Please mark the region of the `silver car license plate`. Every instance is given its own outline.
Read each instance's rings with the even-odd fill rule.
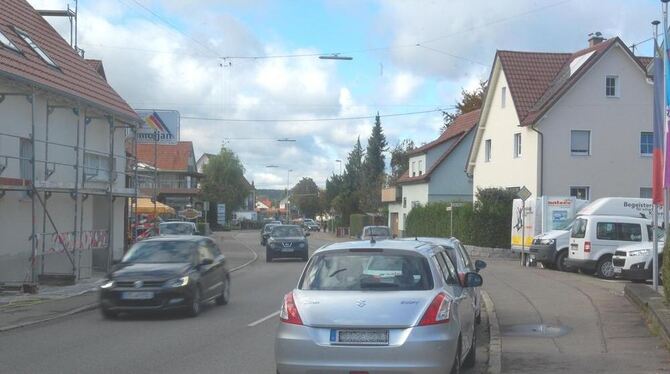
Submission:
[[[144,300],[151,299],[155,296],[153,292],[132,292],[128,291],[130,292],[123,292],[121,296],[122,299],[131,300]]]
[[[331,330],[331,342],[337,344],[373,345],[389,345],[389,331],[380,329],[372,330],[359,330],[348,329],[344,330]]]

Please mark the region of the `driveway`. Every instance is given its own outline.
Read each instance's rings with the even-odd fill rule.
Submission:
[[[482,271],[485,281],[484,287],[494,302],[501,330],[502,340],[502,371],[510,373],[653,373],[670,372],[670,352],[663,347],[661,340],[649,332],[639,312],[624,296],[623,290],[625,283],[621,281],[606,281],[586,275],[559,272],[540,268],[523,268],[515,261],[491,261],[488,268]]]

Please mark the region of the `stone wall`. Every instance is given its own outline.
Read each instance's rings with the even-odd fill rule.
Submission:
[[[519,260],[519,253],[513,253],[511,249],[502,248],[498,248],[480,247],[472,245],[464,245],[471,257],[478,259],[489,259],[512,260]]]

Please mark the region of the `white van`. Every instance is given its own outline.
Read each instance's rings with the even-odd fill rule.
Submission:
[[[617,247],[652,241],[651,231],[653,206],[651,199],[637,198],[609,197],[596,200],[580,210],[571,228],[569,254],[565,262],[569,266],[577,268],[586,273],[595,274],[602,278],[610,279],[615,276],[612,257]]]
[[[636,243],[647,242],[651,240],[650,234],[652,226],[652,220],[642,218],[619,216],[610,216],[590,215],[577,217],[572,226],[568,259],[566,261],[567,265],[575,267],[588,274],[594,274],[605,279],[611,279],[615,276],[612,257],[617,248]]]

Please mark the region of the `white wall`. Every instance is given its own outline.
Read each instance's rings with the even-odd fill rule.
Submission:
[[[538,161],[537,157],[538,145],[538,134],[526,127],[520,127],[513,99],[510,94],[509,89],[504,72],[500,68],[492,80],[493,82],[489,92],[492,97],[487,116],[483,116],[479,126],[484,129],[476,156],[476,162],[473,174],[473,189],[492,187],[521,187],[525,185],[533,194],[537,195],[538,169]],[[522,152],[521,157],[514,158],[514,133],[521,133]],[[492,140],[490,163],[485,161],[485,142],[488,138]],[[501,87],[507,87],[507,95],[505,107],[501,106]]]
[[[25,192],[9,191],[0,200],[0,281],[11,282],[30,281],[31,265],[29,260],[31,255],[32,202]],[[66,147],[53,144],[48,146],[48,161],[65,164],[49,164],[56,171],[47,179],[50,185],[73,189],[75,182],[75,170],[73,166],[76,159],[74,148],[77,141],[77,116],[72,110],[76,103],[71,102],[68,108],[55,108],[48,118],[49,126],[49,141],[72,146]],[[83,202],[83,227],[78,227],[82,211],[77,210],[77,220],[75,224],[75,200],[67,193],[54,193],[48,199],[44,199],[44,193],[39,193],[47,205],[47,209],[59,232],[65,233],[77,230],[91,230],[93,226],[93,196]],[[0,104],[0,133],[13,135],[30,138],[32,106],[25,96],[6,96],[5,101]],[[47,98],[39,93],[35,102],[36,145],[34,150],[36,159],[45,161],[47,146],[41,140],[46,140]],[[87,126],[87,148],[100,152],[109,152],[109,125],[105,119],[93,119]],[[45,256],[43,265],[38,256],[37,267],[38,271],[44,266],[45,272],[58,273],[70,273],[73,267],[61,250]],[[116,198],[114,216],[115,228],[113,238],[115,255],[119,258],[123,250],[124,237],[123,232],[125,198]],[[19,139],[6,135],[0,135],[0,164],[3,156],[19,157]],[[36,233],[55,231],[43,211],[41,204],[36,198]],[[0,178],[20,178],[19,160],[9,158],[7,168]],[[115,135],[115,155],[125,155],[124,130],[118,129]],[[82,277],[90,276],[91,253],[82,253]],[[36,162],[36,186],[45,181],[44,162]],[[44,242],[39,235],[40,240],[37,244],[37,253],[41,255],[43,243],[46,251],[51,247],[60,248],[60,246]],[[16,87],[0,83],[0,92],[16,92]],[[125,171],[125,159],[116,159],[117,170]],[[125,183],[124,175],[119,175],[114,187],[123,187]],[[86,188],[105,188],[104,183],[87,183]],[[80,126],[80,147],[83,147],[84,131],[84,120]],[[83,148],[80,152],[80,183],[83,171]],[[77,253],[75,260],[78,265],[80,259]]]
[[[612,49],[597,62],[547,114],[537,128],[544,133],[544,195],[569,196],[571,186],[590,186],[591,200],[602,197],[616,196],[639,197],[640,187],[651,187],[651,157],[640,155],[640,131],[652,131],[652,111],[653,87],[646,79],[640,68],[627,56],[626,52],[617,47]],[[591,130],[591,156],[572,156],[570,150],[570,130]],[[605,79],[606,75],[619,75],[620,97],[612,98],[605,97]]]
[[[389,227],[390,225],[390,213],[398,213],[398,228],[401,233],[405,231],[405,221],[406,215],[408,215],[412,208],[412,202],[415,201],[422,205],[428,204],[428,184],[425,183],[418,184],[402,185],[402,199],[400,203],[388,204],[389,214]],[[403,208],[403,203],[406,198],[406,203]]]
[[[427,169],[426,164],[426,154],[420,154],[409,159],[409,177],[415,177],[425,173]],[[411,168],[414,163],[414,169]],[[414,171],[414,176],[413,174]]]

